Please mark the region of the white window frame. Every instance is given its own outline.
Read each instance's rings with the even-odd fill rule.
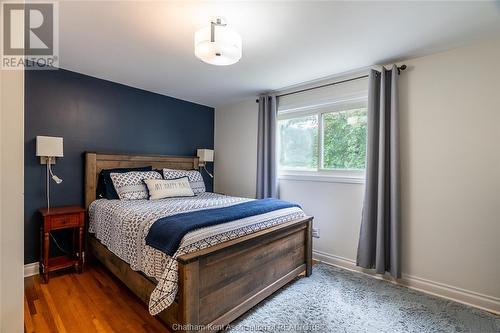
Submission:
[[[323,135],[323,116],[326,114],[360,108],[367,107],[368,94],[363,94],[356,96],[351,96],[346,99],[339,100],[325,104],[315,105],[293,109],[279,110],[277,118],[278,121],[314,115],[318,116],[318,168],[315,170],[306,170],[298,168],[283,168],[278,165],[278,178],[286,180],[313,181],[351,183],[364,183],[365,177],[365,169],[328,169],[323,166],[324,161],[323,152],[324,154]],[[280,139],[278,131],[278,135],[277,142],[279,148],[280,146]]]

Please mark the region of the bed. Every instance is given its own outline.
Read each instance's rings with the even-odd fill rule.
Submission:
[[[247,221],[240,220],[191,232],[184,237],[175,255],[169,256],[145,245],[143,239],[152,223],[161,217],[184,211],[187,206],[191,210],[230,206],[250,200],[211,193],[207,193],[191,198],[175,198],[151,202],[147,200],[96,200],[97,176],[102,169],[141,167],[150,165],[157,169],[166,168],[185,170],[197,169],[198,157],[108,154],[88,152],[85,156],[85,200],[89,215],[89,227],[88,246],[90,253],[115,275],[149,307],[150,313],[155,314],[170,327],[176,331],[191,332],[203,330],[208,331],[219,331],[248,310],[302,273],[308,276],[312,273],[312,218],[304,215],[302,211],[292,208],[252,217]]]

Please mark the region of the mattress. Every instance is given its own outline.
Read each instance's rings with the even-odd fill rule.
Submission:
[[[230,206],[252,200],[250,199],[205,192],[194,197],[162,199],[158,200],[114,200],[100,199],[93,202],[89,208],[90,223],[89,232],[94,233],[96,238],[112,252],[130,265],[133,270],[140,271],[152,278],[156,279],[158,283],[151,295],[149,303],[149,312],[153,315],[157,314],[168,307],[174,301],[178,287],[177,282],[178,274],[176,257],[193,252],[262,230],[280,224],[304,217],[304,213],[299,207],[292,207],[192,231],[185,235],[175,253],[171,257],[147,245],[145,239],[152,224],[160,218],[186,212]]]

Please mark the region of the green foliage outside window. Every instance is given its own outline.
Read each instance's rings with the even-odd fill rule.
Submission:
[[[279,121],[279,160],[280,166],[287,168],[302,169],[316,169],[318,166],[318,115],[307,116]]]
[[[366,118],[366,108],[357,109],[339,112],[323,114],[323,163],[325,169],[365,169],[366,144],[366,131],[367,127]]]

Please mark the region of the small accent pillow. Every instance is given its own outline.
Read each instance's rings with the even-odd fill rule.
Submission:
[[[176,179],[145,179],[144,182],[146,183],[149,193],[149,199],[153,200],[165,198],[180,197],[191,197],[195,195],[191,187],[189,181],[188,176]]]
[[[148,167],[130,168],[126,168],[104,169],[99,173],[97,188],[96,193],[97,191],[97,198],[116,199],[120,199],[113,185],[110,175],[112,173],[122,173],[136,171],[151,171],[153,166],[146,166]],[[160,175],[162,172],[160,170]]]
[[[204,181],[202,176],[200,172],[196,170],[183,170],[167,169],[163,169],[163,175],[164,179],[177,179],[183,177],[188,177],[190,185],[194,193],[197,194],[202,193],[206,191]]]
[[[162,179],[162,175],[157,172],[153,171],[149,171],[147,172],[138,172],[116,173],[111,173],[110,176],[111,178],[120,200],[125,200],[148,199],[148,190],[146,186],[143,181],[146,179]]]

